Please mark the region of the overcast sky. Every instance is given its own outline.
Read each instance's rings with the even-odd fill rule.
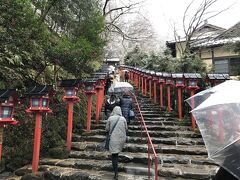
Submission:
[[[187,6],[192,0],[146,0],[144,7],[149,17],[149,18],[153,25],[155,30],[157,31],[161,38],[166,39],[173,39],[173,31],[171,26],[175,23],[178,29],[182,28],[182,18],[185,10]],[[231,8],[220,14],[212,19],[209,20],[208,23],[225,28],[228,28],[240,21],[240,0],[218,0],[218,2],[214,5],[212,10],[219,11],[234,4]],[[192,7],[191,11],[194,12],[196,11],[196,6],[194,9],[194,5],[197,6],[203,0],[195,0],[194,4]]]

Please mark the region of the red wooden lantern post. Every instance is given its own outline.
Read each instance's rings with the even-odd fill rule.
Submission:
[[[207,74],[206,77],[205,81],[208,83],[210,83],[212,87],[221,83],[225,81],[230,79],[230,78],[229,74]],[[222,113],[223,113],[221,109],[218,112],[218,129],[219,133],[218,134],[220,142],[223,142],[224,138],[223,120]],[[211,111],[209,112],[208,113],[208,118],[207,120],[210,128],[212,127],[213,119],[212,115],[212,111]]]
[[[167,87],[167,111],[170,112],[171,110],[171,94],[170,90],[171,90],[172,81],[171,76],[172,78],[171,73],[163,73],[163,77],[165,78],[165,83]]]
[[[37,172],[38,168],[39,161],[40,147],[41,136],[42,120],[42,113],[52,112],[52,111],[49,107],[49,96],[53,94],[53,90],[52,86],[48,85],[44,85],[46,86],[36,86],[27,90],[26,95],[29,96],[30,103],[30,107],[25,111],[30,113],[35,111],[36,115],[35,129],[34,138],[34,146],[32,162],[32,171],[33,173]]]
[[[158,79],[156,75],[156,73],[154,73],[153,80],[154,88],[154,90],[153,97],[155,105],[157,101],[157,86],[156,88],[158,80]]]
[[[156,75],[160,78],[158,79],[159,87],[159,96],[160,108],[163,108],[163,85],[165,81],[162,76],[162,73],[161,72],[157,72]]]
[[[95,115],[96,123],[100,122],[99,121],[100,114],[100,110],[101,96],[101,91],[103,88],[100,82],[98,81],[97,85],[96,86],[96,114],[95,112],[96,117]]]
[[[95,86],[96,92],[96,113],[95,113],[96,115],[95,120],[96,118],[96,123],[99,123],[100,112],[102,107],[102,103],[104,100],[104,92],[103,94],[104,90],[105,78],[107,74],[106,73],[102,73],[100,72],[98,73],[94,73],[94,77],[95,75],[98,79],[96,83],[96,88]]]
[[[139,68],[136,68],[137,82],[137,86],[140,90],[140,75]]]
[[[99,112],[100,114],[100,111],[102,108],[104,101],[104,92],[106,80],[104,79],[105,80],[101,80],[102,87],[103,87],[100,91],[100,101]]]
[[[131,69],[129,69],[129,78],[132,83],[133,81],[133,74]]]
[[[140,92],[141,89],[141,73],[139,68],[137,74],[138,72],[138,88]]]
[[[141,85],[142,95],[144,95],[144,73],[145,72],[141,71]]]
[[[177,99],[178,105],[178,114],[179,120],[182,120],[182,90],[184,87],[184,81],[183,74],[179,73],[175,74],[172,74],[172,76],[175,81],[175,87],[177,88],[178,96],[178,101]]]
[[[66,146],[69,151],[71,150],[72,132],[73,110],[73,104],[80,101],[80,98],[77,96],[78,92],[78,88],[80,81],[76,79],[71,79],[69,80],[62,80],[59,82],[59,86],[64,87],[64,95],[62,99],[68,103],[68,120],[67,137]]]
[[[17,122],[13,117],[14,113],[14,106],[18,101],[18,94],[16,90],[14,89],[3,89],[5,90],[0,90],[0,161],[1,163],[2,153],[3,133],[4,127],[5,125],[12,124],[14,125],[18,123]]]
[[[132,79],[131,81],[135,86],[135,73],[133,68],[131,68]]]
[[[149,93],[150,101],[152,101],[152,87],[153,75],[156,73],[153,71],[148,71],[148,75],[149,87]]]
[[[91,130],[91,114],[92,98],[92,94],[93,96],[96,92],[95,91],[95,87],[96,81],[92,79],[87,79],[87,81],[86,79],[84,83],[85,91],[86,96],[87,94],[88,102],[87,118],[87,125],[86,130],[89,131]]]
[[[138,86],[138,77],[137,70],[138,69],[134,68],[134,80],[135,84],[134,82],[135,86],[139,87]]]
[[[148,75],[147,79],[149,84],[149,93],[150,101],[152,101],[152,76],[150,71],[148,71]]]
[[[187,79],[188,83],[188,85],[187,89],[191,90],[190,91],[190,96],[194,96],[196,90],[199,89],[198,84],[198,79],[202,78],[201,77],[201,75],[197,73],[184,73],[184,78]],[[191,116],[192,126],[193,129],[195,129],[196,123],[194,118],[192,114]],[[195,103],[193,99],[192,98],[191,105],[192,109],[194,109],[195,105]]]
[[[147,79],[148,77],[145,70],[144,75],[144,96],[147,96]]]

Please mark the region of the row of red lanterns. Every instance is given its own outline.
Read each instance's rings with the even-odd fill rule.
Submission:
[[[62,100],[68,102],[68,124],[67,137],[66,144],[67,150],[71,150],[72,130],[73,108],[73,104],[80,101],[80,99],[78,96],[78,91],[80,87],[84,87],[85,94],[87,95],[88,99],[87,125],[86,130],[90,132],[91,126],[91,106],[92,104],[91,99],[92,95],[96,95],[96,123],[98,123],[101,109],[104,99],[104,92],[105,80],[107,73],[103,72],[98,73],[94,73],[94,78],[86,78],[82,81],[75,79],[63,80],[59,81],[59,86],[64,88],[64,94]],[[29,98],[30,107],[25,111],[29,113],[34,112],[36,113],[35,131],[34,134],[34,145],[32,163],[32,172],[36,172],[38,170],[40,147],[41,138],[42,118],[42,113],[47,113],[52,111],[49,107],[50,98],[54,93],[53,86],[47,85],[42,86],[35,86],[27,89],[25,96]],[[0,90],[0,102],[1,100],[0,109],[0,159],[1,161],[2,148],[3,126],[10,124],[17,124],[17,121],[13,118],[14,114],[14,107],[19,101],[19,95],[17,90],[13,89],[7,89],[5,90]]]
[[[203,77],[198,73],[176,73],[158,72],[147,70],[129,66],[121,66],[121,70],[129,71],[130,80],[137,86],[144,96],[148,95],[147,94],[147,86],[148,82],[150,100],[156,103],[156,88],[157,82],[159,85],[159,97],[160,107],[163,108],[163,85],[167,86],[166,87],[167,93],[167,109],[169,113],[171,109],[171,95],[170,91],[172,86],[177,89],[178,99],[177,98],[178,104],[178,116],[181,121],[182,117],[182,89],[187,88],[190,92],[190,96],[192,96],[196,93],[194,92],[199,89],[198,85],[199,81]],[[207,74],[205,81],[213,86],[226,80],[230,79],[229,74]],[[195,129],[195,120],[193,116],[191,116],[192,124],[192,128]],[[152,94],[152,81],[153,83],[153,95]],[[192,107],[194,107],[194,102],[192,102]]]

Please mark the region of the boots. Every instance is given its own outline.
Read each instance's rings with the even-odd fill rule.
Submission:
[[[118,180],[118,172],[115,172],[114,179],[117,180]]]

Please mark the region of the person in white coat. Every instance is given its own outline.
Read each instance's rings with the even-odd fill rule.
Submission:
[[[127,135],[126,137],[127,131],[127,122],[125,118],[122,115],[121,107],[117,106],[115,106],[110,116],[107,121],[106,128],[105,128],[107,132],[112,132],[110,139],[109,146],[109,150],[112,155],[112,164],[115,175],[114,178],[117,179],[118,179],[118,154],[121,152],[126,141]]]

